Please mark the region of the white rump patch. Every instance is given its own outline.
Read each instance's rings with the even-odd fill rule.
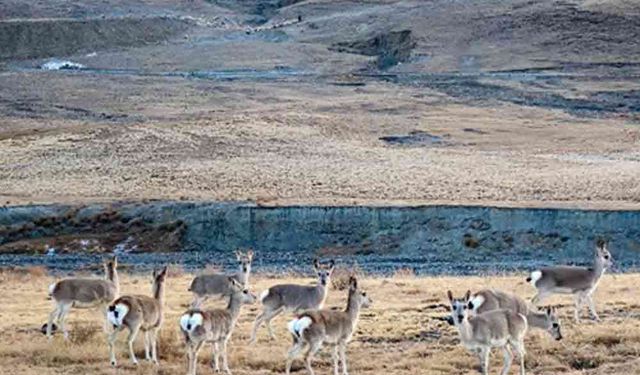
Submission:
[[[301,317],[303,318],[291,320],[288,324],[288,328],[290,332],[294,335],[300,338],[303,334],[305,329],[307,329],[312,323],[312,319],[308,317]]]
[[[480,307],[485,302],[485,298],[481,295],[474,295],[469,302],[472,304],[474,313],[477,314],[477,312]]]
[[[114,311],[109,310],[107,313],[107,317],[110,323],[114,326],[119,327],[123,325],[123,321],[129,310],[128,306],[124,304],[120,303],[115,305]]]
[[[188,314],[185,314],[181,317],[180,322],[181,329],[186,332],[192,332],[199,326],[203,324],[203,318],[202,314],[198,313],[193,313],[192,315]]]
[[[531,272],[530,278],[531,278],[530,284],[535,287],[538,280],[542,277],[542,273],[540,270],[536,270],[536,271]]]
[[[55,288],[57,284],[57,282],[53,282],[55,283],[50,284],[48,290],[48,294],[51,298],[53,295],[53,293]]]
[[[269,293],[269,289],[268,289],[261,292],[260,297],[260,301],[262,302],[268,297]]]

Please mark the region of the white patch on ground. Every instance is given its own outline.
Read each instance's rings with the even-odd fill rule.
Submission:
[[[42,70],[69,70],[82,69],[86,67],[81,64],[69,61],[63,60],[51,60],[39,66]]]

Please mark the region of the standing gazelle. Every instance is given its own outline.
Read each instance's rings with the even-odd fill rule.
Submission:
[[[218,274],[206,274],[194,277],[189,289],[194,295],[194,299],[192,303],[192,308],[198,308],[207,298],[218,295],[225,296],[230,294],[229,277],[234,279],[246,288],[249,288],[249,279],[254,252],[250,250],[244,253],[238,250],[236,256],[240,268],[238,272],[232,275]]]
[[[108,304],[118,297],[119,291],[119,281],[117,271],[117,257],[112,259],[104,264],[105,272],[105,280],[89,278],[72,278],[59,281],[50,285],[49,290],[49,294],[55,305],[54,309],[50,314],[46,329],[46,335],[50,340],[52,336],[52,327],[56,319],[59,324],[65,339],[68,339],[68,332],[65,326],[65,320],[71,308],[94,308],[98,307],[103,311],[105,319],[105,332],[107,328],[106,314]]]
[[[186,341],[188,358],[188,375],[196,375],[198,353],[204,343],[210,341],[213,345],[213,366],[216,372],[220,372],[219,359],[221,353],[223,370],[230,375],[227,356],[227,345],[239,316],[242,304],[253,304],[257,298],[233,278],[229,277],[230,297],[227,309],[214,309],[210,310],[190,309],[180,318],[180,327]]]
[[[451,291],[447,291],[454,323],[459,332],[461,343],[467,348],[475,353],[479,353],[483,375],[487,375],[490,350],[494,347],[499,347],[503,349],[504,357],[504,365],[501,375],[507,375],[511,365],[512,355],[510,348],[517,352],[520,360],[520,374],[525,375],[524,358],[525,354],[524,339],[528,326],[526,317],[522,314],[506,309],[491,310],[469,318],[469,311],[470,291],[468,291],[463,299],[454,299]]]
[[[369,307],[371,301],[365,292],[359,289],[356,278],[352,276],[349,281],[349,288],[347,305],[344,311],[328,310],[311,310],[303,313],[289,323],[288,327],[293,339],[293,345],[289,351],[286,363],[286,374],[289,374],[293,359],[308,345],[305,362],[309,375],[315,374],[310,364],[313,357],[325,342],[333,346],[332,356],[334,367],[334,375],[339,374],[339,362],[342,362],[343,374],[347,375],[346,346],[351,339],[359,319],[361,307]]]
[[[561,340],[562,338],[560,321],[555,308],[548,308],[543,311],[536,311],[529,306],[527,302],[518,296],[497,290],[493,289],[484,289],[473,294],[468,303],[468,307],[470,310],[470,316],[474,316],[488,311],[502,309],[507,309],[525,316],[529,327],[533,327],[545,330],[556,340]]]
[[[306,310],[321,309],[326,299],[331,276],[334,269],[335,263],[332,259],[328,265],[321,265],[317,259],[314,259],[313,266],[318,278],[318,283],[314,286],[310,286],[291,284],[281,284],[273,286],[261,293],[260,300],[263,306],[263,310],[256,318],[253,328],[250,340],[251,343],[255,342],[258,329],[263,322],[266,322],[270,338],[275,339],[271,325],[271,320],[281,313],[286,311],[297,312]]]
[[[144,331],[145,358],[157,364],[157,335],[163,321],[164,303],[164,287],[167,271],[166,265],[159,273],[154,270],[153,274],[152,297],[140,295],[126,295],[119,298],[109,306],[107,315],[109,322],[113,325],[114,331],[108,336],[108,341],[110,360],[112,366],[116,366],[116,357],[114,351],[114,343],[118,333],[125,328],[129,328],[128,343],[130,358],[134,365],[138,363],[133,350],[133,344],[139,331]]]
[[[562,266],[548,267],[533,271],[526,280],[538,290],[536,296],[532,300],[533,305],[554,294],[573,294],[575,302],[575,309],[574,316],[577,323],[580,319],[580,312],[584,301],[588,302],[588,305],[591,316],[594,320],[601,320],[596,312],[595,305],[593,301],[592,295],[605,271],[608,268],[612,266],[612,258],[610,252],[607,250],[605,241],[599,240],[596,246],[593,266],[588,268],[584,267]]]

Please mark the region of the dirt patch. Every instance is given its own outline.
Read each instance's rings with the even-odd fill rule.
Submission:
[[[154,18],[129,18],[107,19],[72,20],[0,21],[0,60],[15,59],[22,59],[69,55],[77,52],[116,48],[123,48],[160,42],[188,29],[192,23],[181,19],[165,17]]]

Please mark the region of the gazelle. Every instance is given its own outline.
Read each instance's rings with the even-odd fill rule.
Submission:
[[[506,375],[511,365],[512,355],[510,348],[517,352],[520,360],[520,374],[525,375],[524,358],[525,354],[524,341],[528,326],[526,317],[522,314],[506,309],[491,310],[469,318],[469,311],[470,291],[467,291],[463,299],[454,299],[451,290],[447,292],[450,303],[454,324],[459,332],[461,343],[470,350],[479,354],[483,374],[487,375],[490,350],[494,347],[502,348],[504,355],[504,365],[501,374]]]
[[[218,295],[224,296],[230,294],[230,289],[228,280],[229,276],[238,282],[246,288],[249,288],[249,279],[254,252],[250,250],[245,253],[236,250],[236,257],[240,268],[238,272],[232,275],[218,274],[206,274],[195,277],[190,285],[189,289],[194,295],[194,300],[192,304],[192,308],[200,307],[207,298]]]
[[[242,304],[253,304],[257,298],[241,285],[236,279],[229,277],[230,299],[226,309],[214,309],[210,310],[190,309],[180,318],[180,327],[186,341],[188,358],[188,375],[196,375],[198,353],[205,342],[211,342],[213,346],[213,366],[216,372],[220,372],[219,361],[219,356],[222,355],[222,365],[225,372],[230,375],[227,356],[227,345],[239,316]]]
[[[250,340],[251,343],[255,342],[258,329],[263,322],[266,322],[270,338],[275,339],[271,325],[271,320],[284,311],[297,312],[306,310],[321,309],[326,299],[331,276],[335,267],[335,263],[332,259],[328,265],[322,265],[316,258],[313,263],[314,270],[318,278],[318,283],[314,286],[310,286],[291,284],[281,284],[273,286],[261,293],[260,300],[263,306],[263,310],[256,318],[253,328]]]
[[[573,294],[575,302],[575,308],[574,317],[577,323],[580,319],[580,313],[584,301],[587,300],[591,317],[595,320],[599,321],[600,319],[596,311],[592,296],[598,284],[606,269],[612,266],[612,257],[606,246],[605,241],[599,240],[596,245],[596,249],[595,253],[593,266],[588,268],[584,267],[562,266],[548,267],[533,271],[526,280],[537,289],[537,294],[532,300],[533,305],[537,304],[549,296],[555,294]]]
[[[54,310],[50,313],[46,329],[46,335],[50,340],[52,337],[52,328],[54,321],[58,322],[63,333],[65,339],[68,339],[68,332],[65,326],[65,320],[72,307],[77,308],[94,308],[99,307],[105,315],[105,332],[107,329],[106,314],[108,304],[118,297],[119,291],[119,280],[117,272],[117,257],[112,259],[104,264],[105,274],[105,280],[89,278],[76,278],[64,279],[54,283],[49,286],[49,294],[55,305]]]
[[[140,295],[126,295],[119,298],[109,306],[107,316],[114,329],[109,336],[108,339],[110,362],[112,366],[116,366],[116,357],[114,351],[114,344],[118,333],[124,329],[125,327],[129,329],[129,334],[127,339],[131,363],[138,364],[136,357],[133,350],[133,344],[140,330],[144,331],[145,358],[157,364],[157,335],[163,321],[164,303],[164,284],[166,279],[167,269],[166,266],[159,272],[153,271],[152,297]]]
[[[288,328],[293,338],[293,345],[288,353],[286,364],[286,374],[289,374],[293,359],[308,345],[305,362],[310,375],[314,374],[311,364],[312,357],[321,347],[324,342],[333,346],[332,356],[334,367],[334,375],[339,374],[339,362],[342,361],[343,374],[347,375],[346,346],[351,339],[357,325],[361,308],[370,306],[371,302],[365,291],[359,290],[356,278],[351,277],[349,281],[349,288],[347,305],[344,311],[328,310],[313,310],[302,313],[295,319],[289,322]]]
[[[542,312],[531,309],[527,302],[518,296],[497,290],[493,289],[484,289],[473,294],[468,303],[468,307],[470,310],[470,316],[478,315],[488,311],[502,309],[507,309],[525,316],[529,327],[533,327],[545,330],[556,340],[562,340],[561,326],[556,309],[548,307]]]

